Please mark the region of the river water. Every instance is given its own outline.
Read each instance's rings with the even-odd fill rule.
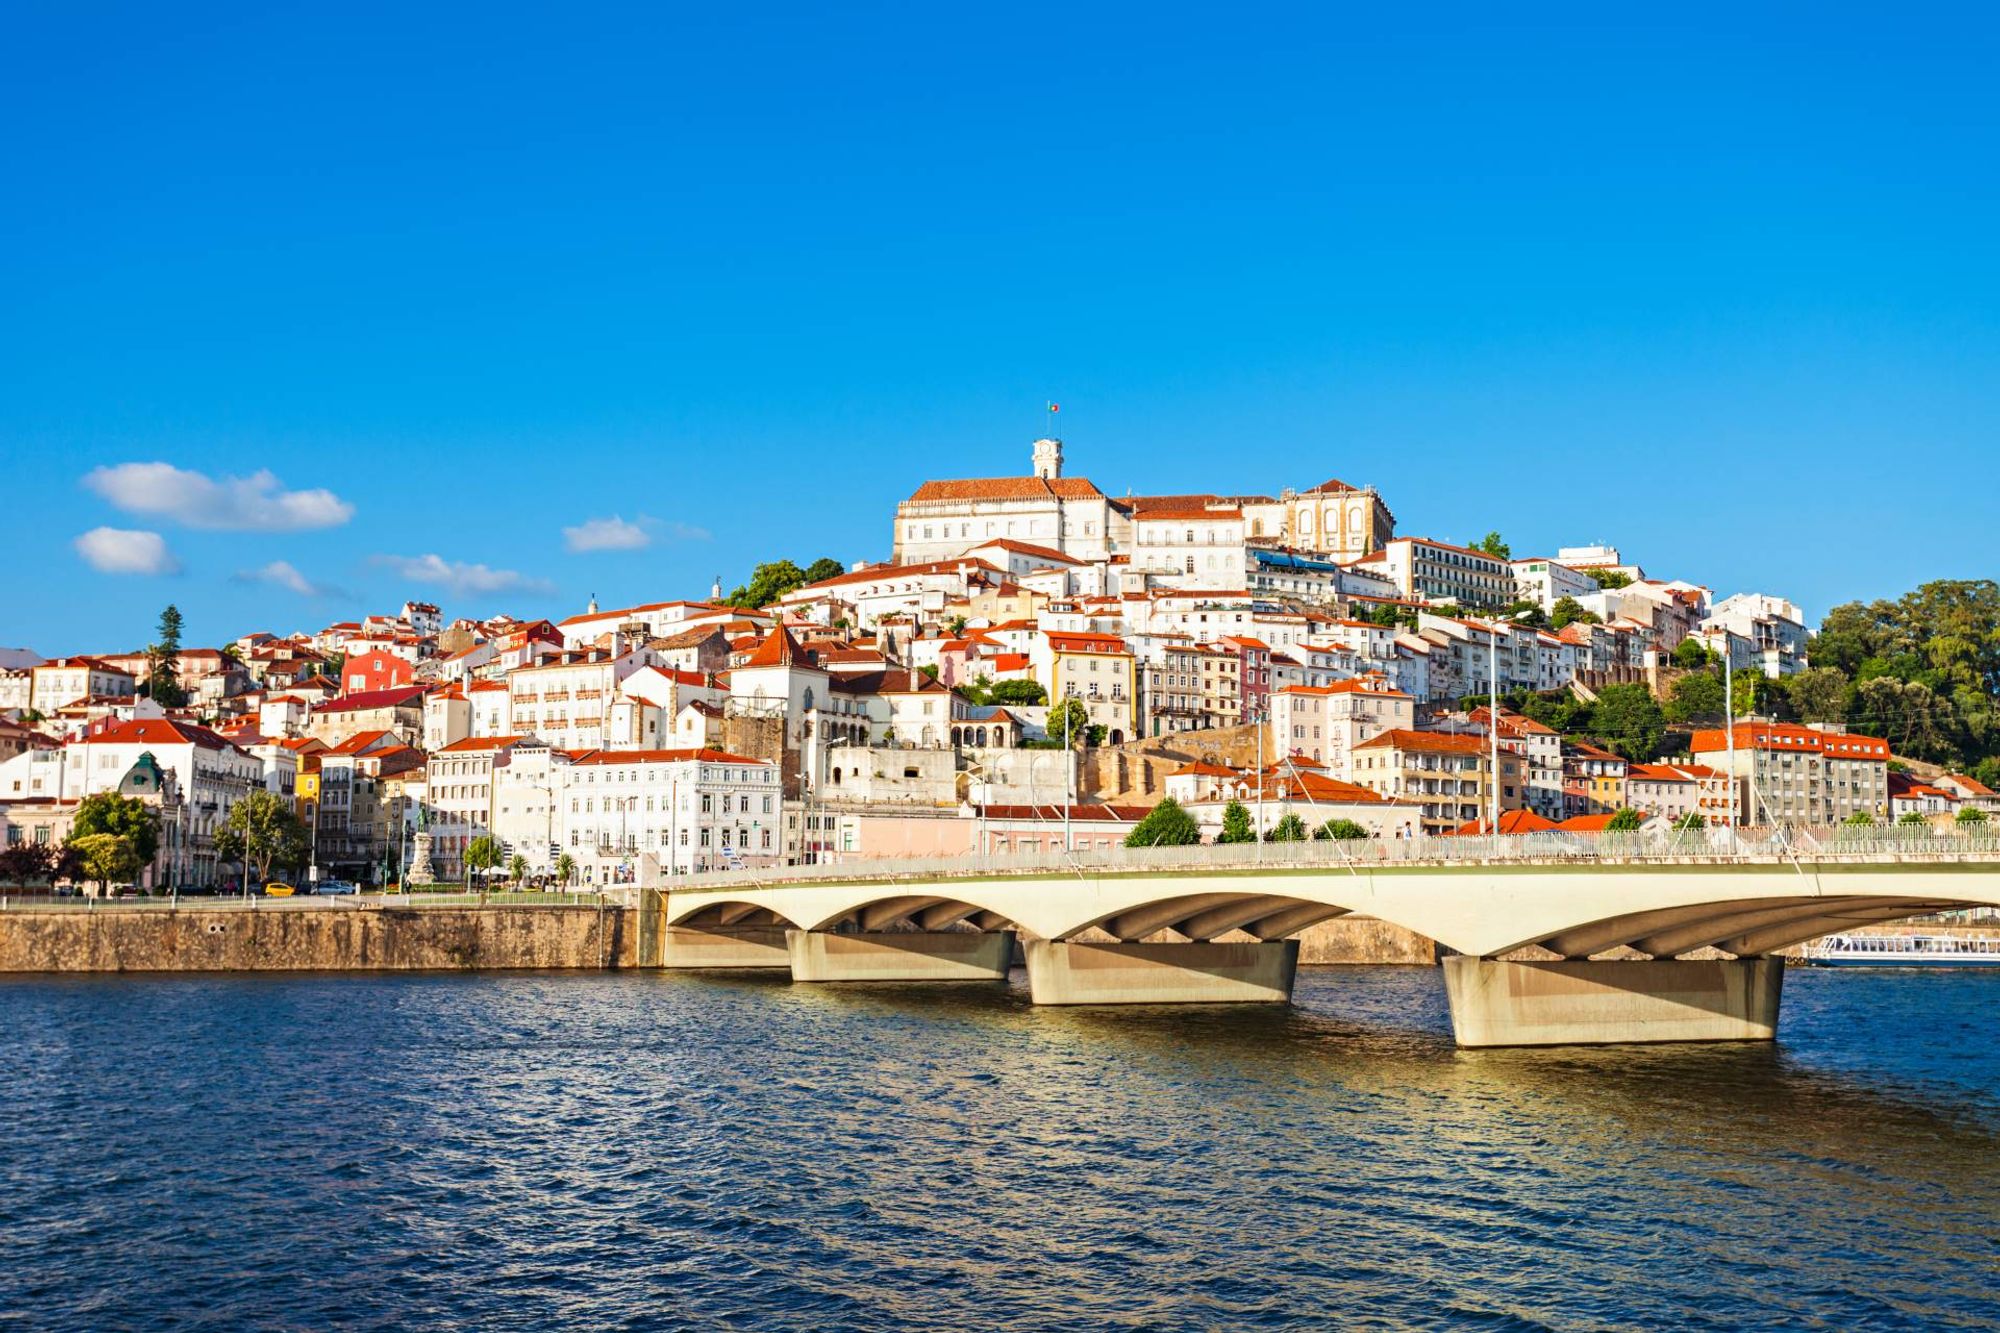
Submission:
[[[1015,988],[839,988],[672,974],[138,977],[1,980],[0,1328],[1013,1329],[1995,1327],[2000,1319],[2000,975],[1793,971],[1778,1045],[1457,1052],[1437,976],[1426,969],[1302,969],[1295,1008],[1038,1010]]]

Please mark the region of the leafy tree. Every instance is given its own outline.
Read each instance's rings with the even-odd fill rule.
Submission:
[[[70,839],[96,834],[109,834],[127,839],[142,865],[151,864],[157,855],[159,843],[159,815],[155,809],[137,798],[124,797],[112,792],[102,792],[84,798],[79,804],[70,832]]]
[[[1706,827],[1706,818],[1698,812],[1689,811],[1675,820],[1672,826],[1674,830],[1683,832],[1692,831],[1700,831]]]
[[[1709,649],[1699,640],[1692,637],[1683,639],[1672,654],[1675,665],[1687,670],[1697,670],[1710,665],[1719,663],[1719,655]]]
[[[1025,678],[1005,680],[993,684],[989,692],[992,702],[1003,705],[1040,706],[1046,702],[1047,696],[1044,687],[1037,681]]]
[[[1988,815],[1984,810],[1970,806],[1961,806],[1954,816],[1954,822],[1963,825],[1983,825],[1989,822]]]
[[[1895,823],[1904,826],[1927,826],[1929,821],[1922,813],[1913,810],[1905,813]]]
[[[822,557],[810,563],[803,572],[805,584],[816,583],[837,577],[847,572],[841,562],[829,557]]]
[[[1920,681],[1902,681],[1885,675],[1860,682],[1856,690],[1857,715],[1851,725],[1856,731],[1884,738],[1897,753],[1928,762],[1949,762],[1959,756],[1955,742],[1957,729],[1951,701]]]
[[[0,851],[0,882],[19,885],[53,878],[56,862],[56,850],[48,846],[25,843],[19,843]]]
[[[501,864],[502,852],[497,842],[491,836],[482,836],[472,840],[465,849],[464,864],[470,869],[483,872]]]
[[[148,662],[146,683],[148,696],[164,708],[177,708],[185,706],[188,695],[179,678],[179,663],[182,647],[183,619],[176,606],[169,604],[161,614],[157,628],[158,639],[145,651]]]
[[[1501,560],[1511,560],[1511,546],[1502,539],[1499,531],[1490,531],[1485,537],[1476,542],[1469,544],[1471,549],[1479,551]]]
[[[1183,846],[1200,844],[1200,829],[1194,818],[1172,797],[1162,799],[1127,835],[1124,845],[1128,847]]]
[[[1533,601],[1517,600],[1509,605],[1504,613],[1505,618],[1525,626],[1542,627],[1547,623],[1547,616],[1539,604]]]
[[[1666,717],[1660,705],[1645,686],[1635,683],[1607,685],[1599,692],[1597,702],[1591,711],[1591,729],[1607,747],[1630,761],[1643,761],[1656,756],[1665,733]]]
[[[1081,699],[1069,698],[1050,709],[1046,722],[1046,732],[1049,738],[1061,746],[1074,747],[1085,738],[1090,724],[1087,707]]]
[[[1597,614],[1586,610],[1572,597],[1565,596],[1555,601],[1548,619],[1548,628],[1558,632],[1572,623],[1600,624],[1603,620]]]
[[[1740,670],[1733,673],[1733,709],[1737,716],[1772,714],[1782,711],[1781,705],[1788,700],[1781,686],[1758,670]]]
[[[1720,677],[1707,670],[1690,672],[1674,681],[1663,713],[1668,720],[1677,723],[1686,723],[1697,720],[1719,720],[1724,716],[1725,695],[1723,683]]]
[[[1850,682],[1846,673],[1835,666],[1811,666],[1789,677],[1784,684],[1792,710],[1801,721],[1842,723],[1847,717]]]
[[[1620,570],[1604,568],[1584,571],[1604,590],[1613,590],[1625,587],[1631,584],[1632,576]]]
[[[1247,808],[1239,801],[1231,799],[1225,807],[1222,818],[1221,830],[1216,840],[1218,844],[1239,844],[1253,842],[1256,838]]]
[[[139,855],[130,838],[110,833],[88,833],[70,836],[66,844],[74,854],[83,877],[97,882],[101,890],[106,889],[112,881],[123,882],[133,879],[145,862]]]
[[[748,583],[737,587],[724,599],[727,604],[748,609],[760,608],[807,583],[806,572],[790,559],[757,564]]]
[[[1351,819],[1339,818],[1322,823],[1313,833],[1315,840],[1334,840],[1338,841],[1365,840],[1370,836],[1366,828]]]
[[[1623,807],[1616,811],[1606,825],[1606,830],[1614,832],[1636,831],[1642,828],[1644,823],[1644,815],[1639,810],[1629,807]]]
[[[1287,812],[1265,835],[1265,842],[1299,842],[1307,840],[1308,835],[1306,827],[1300,816],[1293,812]]]
[[[576,865],[573,858],[566,852],[559,854],[554,866],[554,873],[559,883],[566,886],[572,882],[576,873]]]
[[[289,868],[302,864],[308,854],[309,832],[289,803],[272,792],[251,792],[232,807],[215,840],[218,857],[226,863],[242,864],[246,856],[259,881],[268,879],[274,866]]]
[[[1085,744],[1094,748],[1104,744],[1108,736],[1108,728],[1102,724],[1091,724],[1084,729]]]
[[[963,615],[954,615],[948,623],[947,628],[952,637],[962,636],[967,624],[967,618]]]
[[[1856,811],[1848,816],[1842,823],[1847,826],[1858,827],[1872,827],[1876,822],[1871,814],[1865,811]]]
[[[528,866],[525,856],[517,851],[512,856],[508,863],[509,878],[518,886],[526,877]]]
[[[932,681],[936,681],[940,673],[940,667],[936,664],[926,664],[918,669],[920,674]]]

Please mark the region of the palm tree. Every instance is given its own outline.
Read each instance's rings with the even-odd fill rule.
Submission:
[[[527,863],[523,854],[516,852],[510,859],[508,867],[511,879],[518,889],[527,872]]]
[[[574,877],[576,868],[573,858],[567,853],[561,853],[558,858],[554,868],[556,877],[561,885],[568,886]]]

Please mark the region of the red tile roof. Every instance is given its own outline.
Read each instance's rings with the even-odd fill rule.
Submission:
[[[573,762],[578,765],[604,766],[695,761],[719,763],[771,766],[767,761],[709,748],[685,748],[664,750],[596,750],[577,752]]]
[[[1486,754],[1488,746],[1487,738],[1452,733],[1391,729],[1357,745],[1356,750],[1365,748],[1438,753]]]
[[[1090,481],[1080,478],[1006,477],[1000,478],[929,481],[920,486],[906,503],[926,503],[973,500],[1037,500],[1055,498],[1085,500],[1106,498]]]

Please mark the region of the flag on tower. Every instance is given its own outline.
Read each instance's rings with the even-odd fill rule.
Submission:
[[[1047,409],[1051,414],[1059,412],[1059,404],[1052,401],[1047,403]]]

